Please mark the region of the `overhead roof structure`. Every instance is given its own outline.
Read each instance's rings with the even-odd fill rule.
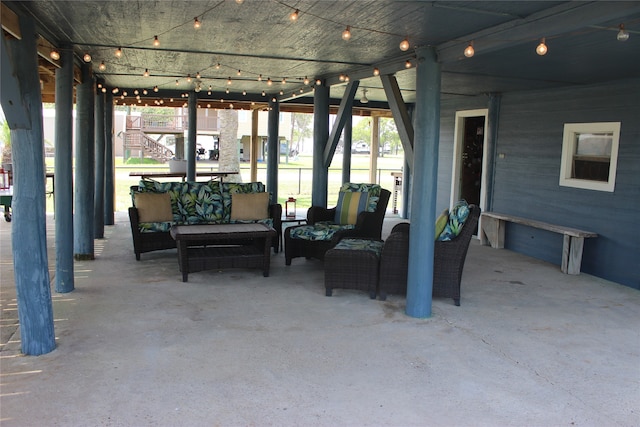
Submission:
[[[3,2],[2,25],[7,35],[17,37],[12,12],[33,16],[40,34],[41,76],[44,101],[53,102],[54,81],[53,72],[58,64],[48,56],[52,50],[73,49],[79,64],[88,53],[94,73],[107,90],[114,91],[116,102],[155,105],[183,105],[186,94],[198,91],[199,104],[219,108],[241,108],[275,99],[281,101],[281,107],[311,105],[315,80],[331,85],[330,98],[341,99],[348,80],[360,80],[358,100],[366,88],[369,104],[356,103],[355,108],[387,107],[382,81],[375,74],[395,74],[405,103],[415,101],[415,46],[435,46],[442,66],[442,98],[472,96],[484,93],[588,84],[640,75],[640,2],[487,1],[303,0],[111,1],[74,1],[42,0],[25,2]],[[544,40],[548,53],[538,56],[535,48]],[[463,52],[470,44],[475,52],[468,58]],[[629,36],[626,41],[619,41],[621,30]],[[350,37],[343,36],[348,29]]]

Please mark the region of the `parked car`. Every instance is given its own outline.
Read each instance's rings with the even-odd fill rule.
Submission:
[[[368,144],[364,142],[356,142],[356,143],[352,145],[352,149],[351,152],[355,154],[368,154],[370,153],[370,149]]]

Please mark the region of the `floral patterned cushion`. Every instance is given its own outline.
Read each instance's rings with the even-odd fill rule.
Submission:
[[[347,229],[352,229],[356,226],[347,224],[343,225],[340,225],[329,222],[317,222],[316,224],[297,227],[291,230],[291,238],[298,239],[316,241],[323,241],[330,240],[337,231]]]
[[[467,202],[464,200],[459,200],[449,212],[449,218],[445,226],[444,230],[437,239],[439,241],[448,241],[452,240],[459,235],[466,220],[470,212]]]
[[[346,238],[341,240],[332,250],[357,250],[373,252],[378,256],[380,256],[383,246],[384,242],[382,241],[364,239]]]
[[[222,189],[223,222],[231,222],[231,215],[232,193],[242,193],[244,194],[251,193],[265,192],[265,187],[262,182],[238,183],[223,182],[221,185]]]
[[[379,184],[359,183],[346,183],[341,186],[340,191],[363,192],[368,193],[369,198],[367,207],[366,212],[375,212],[380,196],[382,188]]]

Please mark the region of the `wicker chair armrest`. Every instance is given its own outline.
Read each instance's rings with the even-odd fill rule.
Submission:
[[[128,207],[128,212],[131,224],[133,229],[137,230],[139,225],[139,213],[137,208],[135,207]]]
[[[318,206],[313,206],[308,209],[307,214],[307,224],[312,225],[320,221],[332,221],[335,219],[336,207],[330,209]]]
[[[392,227],[391,234],[398,232],[407,233],[409,233],[410,229],[410,223],[406,222],[396,224],[393,228]]]

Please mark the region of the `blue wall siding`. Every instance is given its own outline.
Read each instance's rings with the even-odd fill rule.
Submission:
[[[504,158],[495,158],[495,179],[492,210],[596,232],[599,237],[585,240],[582,268],[583,272],[635,288],[640,290],[640,225],[638,219],[640,213],[640,78],[607,84],[510,93],[502,94],[496,154],[504,154]],[[559,186],[559,178],[564,124],[580,122],[621,122],[621,129],[615,189],[614,193],[563,187]],[[488,97],[475,97],[443,100],[441,106],[441,122],[437,206],[440,211],[449,206],[455,111],[487,107]],[[505,245],[509,249],[559,265],[561,261],[562,237],[557,234],[509,223]]]
[[[582,271],[635,288],[640,289],[640,270],[636,267],[640,260],[640,226],[637,219],[640,208],[640,104],[637,99],[640,92],[640,79],[602,85],[504,94],[502,99],[497,148],[497,153],[504,153],[504,158],[498,158],[495,165],[496,179],[493,197],[494,210],[596,232],[600,235],[594,239],[586,239],[583,257]],[[563,187],[558,184],[564,123],[581,122],[618,122],[622,122],[615,189],[614,193]],[[507,232],[507,248],[538,258],[559,264],[562,239],[552,233],[519,226],[510,226]]]

